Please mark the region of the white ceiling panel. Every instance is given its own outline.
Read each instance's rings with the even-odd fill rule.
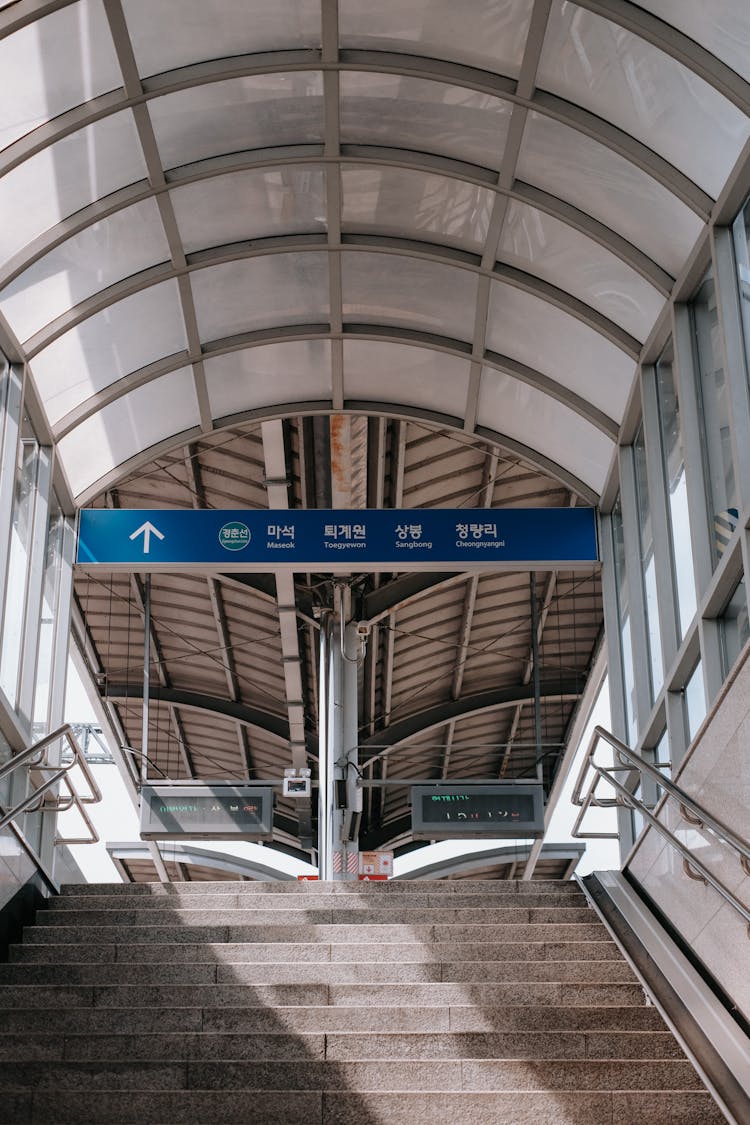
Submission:
[[[485,367],[482,372],[477,418],[477,423],[524,444],[560,465],[597,491],[601,491],[615,447],[611,439],[563,404],[552,399],[535,388],[498,371]]]
[[[630,390],[635,372],[635,362],[600,334],[577,319],[545,301],[510,285],[492,281],[486,346],[491,350],[510,357],[548,376],[593,404],[614,419],[619,420]]]
[[[470,271],[438,262],[391,254],[349,251],[342,254],[342,281],[345,322],[395,325],[465,340],[471,339],[474,328],[477,282],[476,275]]]
[[[343,230],[361,233],[377,233],[389,236],[431,240],[450,245],[456,245],[476,252],[481,250],[486,236],[495,196],[491,190],[455,179],[398,168],[355,167],[343,165],[342,170],[343,208]]]
[[[704,80],[659,49],[613,23],[564,0],[554,0],[537,79],[537,86],[581,105],[624,130],[666,158],[716,199],[750,132],[750,120]]]
[[[211,410],[213,418],[224,418],[236,413],[285,403],[319,401],[330,401],[332,392],[330,345],[329,341],[311,340],[307,341],[291,341],[261,346],[206,359],[205,368]]]
[[[185,350],[187,343],[177,283],[168,280],[124,299],[77,325],[40,352],[31,363],[31,372],[49,417],[54,423],[94,393],[114,383],[117,379],[158,359]]]
[[[319,233],[326,230],[326,190],[324,170],[319,167],[284,167],[238,172],[175,187],[170,193],[183,242],[188,253],[212,246],[284,234]]]
[[[162,377],[119,398],[82,423],[59,441],[58,448],[62,464],[74,493],[79,494],[102,476],[145,449],[170,436],[198,426],[200,419],[191,368],[183,368]]]
[[[573,129],[533,111],[529,114],[517,168],[517,178],[539,187],[587,212],[638,247],[674,276],[679,272],[701,230],[702,220],[673,194],[645,172],[609,148]]]
[[[435,411],[461,419],[465,413],[470,373],[470,359],[409,345],[385,341],[344,340],[344,399],[393,403]]]
[[[34,264],[0,293],[0,309],[19,338],[25,340],[64,312],[114,283],[170,258],[168,245],[155,199],[149,198],[93,224],[66,241]]]
[[[322,75],[318,72],[293,72],[246,77],[191,87],[150,100],[149,109],[162,161],[167,169],[215,156],[249,150],[323,141]]]
[[[502,233],[498,256],[500,261],[532,274],[577,297],[642,341],[646,339],[664,303],[664,297],[644,278],[611,252],[570,226],[548,214],[519,201],[513,199],[509,204]]]
[[[2,111],[0,115],[0,149],[26,135],[43,123],[97,95],[121,86],[122,79],[101,0],[80,0],[26,25],[0,41],[0,74],[2,78]]]
[[[343,143],[376,145],[435,153],[492,168],[500,167],[511,111],[510,103],[487,94],[440,82],[390,74],[344,71],[340,78],[341,100],[341,139]]]
[[[148,76],[200,61],[225,58],[251,53],[320,46],[320,0],[278,0],[255,9],[250,19],[247,0],[221,0],[221,5],[209,4],[202,0],[124,0],[123,6],[140,75]]]
[[[273,254],[239,260],[194,271],[191,278],[199,330],[203,341],[210,341],[244,332],[285,325],[327,322],[329,318],[327,255],[318,251],[296,254]]]
[[[465,8],[453,0],[380,0],[375,4],[367,0],[339,0],[340,39],[343,47],[417,54],[454,61],[516,77],[520,70],[533,0],[472,0],[470,19]]]
[[[0,225],[0,258],[7,259],[45,231],[92,202],[109,194],[126,185],[146,178],[146,168],[133,117],[129,110],[105,118],[69,135],[21,163],[0,178],[0,213],[5,219]]]

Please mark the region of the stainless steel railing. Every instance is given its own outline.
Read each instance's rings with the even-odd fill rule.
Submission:
[[[0,829],[7,826],[33,861],[47,883],[56,890],[56,885],[46,866],[15,821],[23,814],[38,811],[44,814],[63,812],[75,807],[81,817],[88,835],[80,837],[55,836],[54,844],[86,844],[99,842],[99,835],[84,806],[100,802],[103,796],[76,740],[71,724],[65,724],[13,757],[0,768],[0,782],[23,767],[27,768],[32,790],[10,809],[0,808]],[[61,739],[66,741],[72,756],[68,762],[50,761],[50,754]],[[80,769],[89,792],[83,795],[78,792],[71,772],[77,765]],[[59,783],[67,792],[63,795],[51,793]]]
[[[571,833],[578,839],[603,838],[618,838],[617,832],[584,832],[580,826],[591,807],[628,807],[634,810],[682,856],[685,873],[690,877],[711,885],[747,923],[750,937],[750,910],[697,857],[652,811],[616,774],[638,774],[642,778],[649,778],[664,792],[666,800],[676,801],[685,820],[694,827],[707,830],[735,853],[745,874],[750,876],[750,844],[703,807],[657,768],[603,728],[597,725],[594,730],[581,767],[571,799],[580,809]],[[596,750],[602,740],[614,750],[614,764],[603,765],[595,761]],[[597,789],[602,780],[614,790],[616,797],[597,797]],[[583,790],[587,775],[591,771],[593,775],[584,794]]]

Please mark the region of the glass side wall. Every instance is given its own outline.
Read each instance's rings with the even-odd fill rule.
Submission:
[[[731,445],[730,406],[727,381],[725,375],[714,280],[710,272],[704,279],[690,307],[695,345],[695,370],[698,387],[699,416],[702,423],[703,448],[705,457],[712,539],[711,544],[714,566],[718,563],[737,525],[738,520],[737,491]]]
[[[641,571],[646,619],[651,693],[651,702],[663,684],[663,666],[657,596],[656,564],[654,554],[654,541],[648,481],[644,431],[640,426],[633,445],[636,494],[640,548]]]
[[[667,514],[677,608],[677,621],[679,636],[681,640],[696,613],[697,601],[693,561],[691,528],[679,403],[675,384],[671,344],[656,364],[656,379],[663,466],[669,509]]]
[[[31,436],[28,421],[24,422],[25,435],[19,444],[11,522],[11,538],[6,577],[0,658],[0,688],[13,709],[17,705],[23,649],[27,585],[30,566],[39,446],[35,438]]]

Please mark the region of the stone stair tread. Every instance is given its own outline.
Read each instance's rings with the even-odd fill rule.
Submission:
[[[220,984],[375,983],[471,982],[480,981],[501,983],[507,981],[548,982],[596,981],[629,982],[635,979],[631,969],[622,960],[534,961],[405,961],[396,958],[392,961],[268,961],[220,963],[148,963],[108,962],[88,964],[0,964],[0,986],[14,985],[20,988],[48,984],[130,984],[136,971],[141,984],[209,985],[216,982]]]
[[[485,961],[535,961],[618,960],[621,955],[615,943],[610,939],[599,942],[489,942],[329,943],[300,942],[292,943],[127,943],[99,945],[65,944],[11,945],[9,953],[10,964],[98,964],[102,962],[173,964],[177,962],[228,964],[287,960],[300,962],[401,960],[422,963],[450,960]]]
[[[0,1032],[0,1058],[5,1062],[67,1061],[75,1062],[148,1060],[161,1062],[199,1060],[230,1061],[240,1060],[305,1061],[401,1061],[405,1059],[461,1061],[475,1059],[511,1061],[590,1059],[602,1060],[684,1058],[680,1049],[670,1032],[567,1031],[507,1032],[362,1032],[353,1031],[292,1033],[287,1030],[252,1032],[193,1031],[112,1033],[93,1036],[84,1032],[23,1034]]]
[[[683,1091],[702,1088],[698,1076],[688,1061],[671,1059],[646,1060],[544,1059],[542,1068],[537,1060],[396,1060],[358,1061],[292,1060],[256,1060],[249,1069],[244,1061],[129,1061],[97,1060],[93,1062],[52,1061],[4,1062],[0,1068],[0,1090],[31,1088],[64,1090],[85,1080],[87,1090],[129,1088],[135,1083],[135,1089],[273,1089],[306,1090],[327,1089],[412,1091],[503,1090],[633,1090],[654,1089]]]
[[[488,1124],[547,1125],[643,1125],[645,1108],[657,1098],[659,1125],[710,1125],[723,1119],[611,938],[574,883],[454,880],[431,886],[419,881],[380,884],[252,883],[94,885],[66,889],[48,910],[41,910],[0,971],[0,1103],[11,1121],[65,1125],[207,1125],[256,1121],[265,1125],[359,1125]]]
[[[0,1011],[0,1034],[38,1031],[59,1034],[109,1034],[127,1031],[157,1033],[183,1031],[275,1033],[281,1029],[301,1034],[309,1032],[429,1032],[574,1031],[662,1031],[664,1026],[656,1008],[643,1006],[569,1007],[524,1004],[493,1007],[464,1004],[446,1007],[320,1006],[234,1007],[108,1007],[67,1009],[19,1008]]]
[[[254,1118],[265,1125],[350,1125],[355,1121],[368,1125],[385,1121],[390,1125],[452,1125],[465,1121],[478,1125],[494,1125],[503,1120],[518,1125],[645,1125],[657,1119],[661,1125],[725,1125],[725,1120],[707,1093],[648,1091],[644,1093],[576,1092],[533,1093],[518,1091],[495,1093],[364,1093],[312,1091],[292,1092],[285,1089],[253,1093]],[[248,1102],[243,1092],[199,1091],[155,1092],[128,1094],[98,1090],[95,1105],[75,1094],[50,1091],[6,1094],[14,1109],[13,1121],[63,1125],[202,1125],[221,1121],[222,1125],[248,1125]]]
[[[520,942],[551,941],[602,941],[607,932],[599,921],[575,924],[537,924],[509,923],[412,925],[388,923],[277,925],[194,925],[150,926],[146,925],[82,926],[29,926],[24,931],[24,941],[33,944],[99,943],[108,944],[123,942],[187,942],[236,943],[256,941],[308,942],[318,940],[325,942],[354,942],[463,941],[476,942],[499,940]]]

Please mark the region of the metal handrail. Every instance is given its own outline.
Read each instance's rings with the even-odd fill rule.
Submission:
[[[744,874],[750,874],[750,845],[705,809],[654,766],[605,729],[597,725],[593,732],[570,800],[581,808],[570,834],[575,838],[618,838],[618,833],[585,833],[581,831],[582,821],[591,807],[627,806],[635,810],[682,856],[686,874],[712,886],[746,921],[750,937],[750,910],[654,815],[652,811],[613,774],[635,771],[654,780],[667,796],[678,801],[684,818],[697,827],[707,828],[723,843],[733,848],[738,855]],[[606,741],[626,764],[621,765],[603,766],[593,760],[600,739]],[[615,790],[616,798],[600,798],[596,796],[596,788],[602,779]],[[582,792],[586,776],[591,768],[595,773],[585,793]]]
[[[102,794],[78,744],[70,724],[65,724],[25,750],[13,756],[0,770],[0,782],[23,766],[28,766],[30,775],[42,774],[43,779],[27,796],[8,811],[0,810],[0,830],[8,825],[23,813],[37,810],[43,813],[66,811],[75,806],[82,818],[90,836],[84,837],[55,837],[55,844],[86,844],[99,842],[100,837],[84,806],[100,802]],[[46,760],[48,749],[61,739],[65,738],[72,752],[72,760],[65,764],[51,763]],[[79,794],[69,773],[77,764],[81,770],[89,790],[88,796]],[[47,794],[60,781],[67,787],[68,795],[49,803],[45,799]],[[52,769],[52,776],[43,776]]]

